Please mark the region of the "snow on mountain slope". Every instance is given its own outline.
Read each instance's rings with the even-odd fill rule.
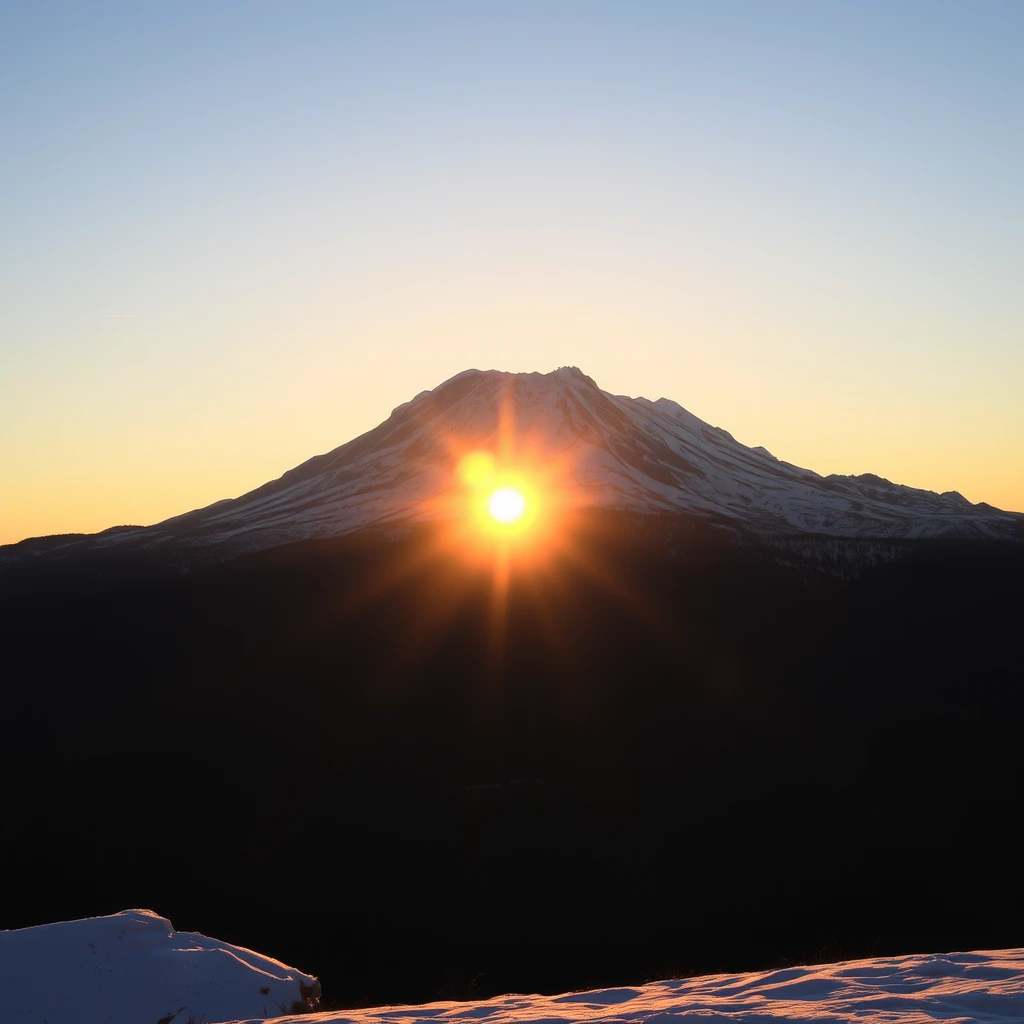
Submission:
[[[551,479],[579,506],[653,512],[684,511],[721,519],[765,532],[800,532],[852,537],[1010,537],[1024,534],[1024,516],[972,504],[955,492],[941,494],[897,485],[872,475],[823,477],[775,458],[763,447],[747,448],[724,430],[709,425],[668,399],[635,399],[607,394],[577,368],[568,367],[546,374],[467,370],[399,407],[378,427],[325,455],[317,456],[252,492],[148,527],[107,531],[88,542],[101,547],[132,543],[155,549],[172,542],[222,555],[310,538],[334,536],[365,526],[439,517],[449,505],[444,499],[457,485],[454,469],[459,452],[482,448]],[[68,538],[71,548],[83,542]]]
[[[509,995],[477,1003],[440,1002],[418,1007],[402,1006],[325,1013],[280,1019],[299,1024],[505,1024],[772,1024],[803,1024],[810,1021],[827,1021],[833,1024],[925,1024],[941,1020],[953,1024],[1008,1024],[1024,1020],[1024,948],[1001,951],[908,956],[847,962],[814,967],[796,967],[768,972],[662,981],[646,985],[553,996]]]
[[[1022,518],[968,503],[958,494],[943,495],[894,485],[875,476],[824,477],[773,458],[764,448],[749,448],[668,400],[633,399],[607,394],[577,368],[562,368],[552,373],[511,374],[468,370],[398,408],[377,428],[325,455],[314,458],[248,495],[160,524],[153,535],[190,535],[198,544],[247,539],[255,546],[314,536],[329,536],[362,526],[406,517],[429,518],[432,497],[452,486],[453,452],[475,448],[498,450],[505,415],[517,455],[528,451],[533,462],[568,465],[581,505],[645,511],[685,510],[798,531],[875,536],[1000,535]]]
[[[262,1019],[319,1003],[319,984],[316,979],[260,954],[194,933],[175,931],[169,921],[147,910],[129,910],[114,915],[0,932],[0,1020],[52,1024],[181,1024],[232,1020],[242,1017]]]

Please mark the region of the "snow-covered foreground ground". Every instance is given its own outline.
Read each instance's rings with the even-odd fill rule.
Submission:
[[[806,1021],[920,1024],[925,1022],[1005,1024],[1024,1021],[1024,949],[884,958],[748,974],[721,975],[554,996],[508,995],[482,1002],[451,1002],[295,1015],[286,1011],[314,1002],[320,990],[317,980],[265,956],[194,933],[178,932],[152,911],[137,911],[0,933],[0,1021],[40,1024],[249,1024],[268,1021],[314,1024],[726,1024],[763,1024]]]
[[[773,1022],[834,1022],[922,1024],[926,1022],[1006,1024],[1024,1021],[1024,948],[1001,951],[912,956],[847,962],[816,967],[798,967],[762,973],[722,975],[555,996],[508,995],[480,1003],[437,1003],[416,1007],[388,1007],[283,1018],[296,1024],[351,1022],[355,1024],[483,1024],[749,1024],[769,1024]]]
[[[108,916],[0,932],[0,1021],[44,1024],[208,1024],[245,1017],[264,1019],[285,1013],[320,993],[317,980],[268,957],[195,933],[175,931],[169,921],[147,910],[131,910]]]

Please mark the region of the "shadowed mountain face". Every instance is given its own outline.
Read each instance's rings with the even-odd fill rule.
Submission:
[[[0,927],[153,905],[180,925],[273,954],[321,977],[327,1001],[370,1004],[639,983],[648,979],[843,957],[1021,945],[1024,901],[1014,814],[1022,795],[1019,664],[1024,547],[1008,541],[906,541],[902,555],[847,580],[816,572],[809,556],[736,537],[693,516],[586,512],[574,523],[582,564],[567,549],[509,579],[500,604],[489,568],[445,556],[432,522],[274,548],[177,575],[130,578],[115,561],[8,566],[0,572],[0,632],[6,684],[0,770],[7,781],[0,874],[7,882]]]
[[[455,468],[460,453],[476,449],[496,452],[503,461],[540,472],[571,497],[576,507],[644,512],[684,512],[759,533],[805,533],[843,537],[904,538],[968,537],[1003,538],[1022,535],[1024,517],[971,503],[955,492],[942,494],[896,485],[874,475],[824,477],[776,459],[763,448],[749,448],[665,398],[652,401],[609,395],[575,367],[546,374],[468,370],[395,410],[383,424],[327,454],[312,459],[253,492],[146,528],[119,528],[94,537],[26,542],[6,549],[7,560],[38,552],[60,557],[80,551],[119,548],[165,555],[177,564],[193,564],[306,539],[333,537],[364,527],[440,518],[447,505],[444,498],[457,487]]]

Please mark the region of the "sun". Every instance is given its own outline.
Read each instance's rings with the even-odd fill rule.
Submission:
[[[488,503],[488,510],[493,519],[501,523],[512,523],[519,519],[523,516],[526,506],[526,502],[523,493],[514,487],[501,487],[494,491],[490,496]]]
[[[494,540],[502,550],[513,544],[520,560],[529,549],[531,557],[539,554],[544,534],[551,525],[551,495],[542,466],[527,458],[503,458],[489,451],[478,449],[462,453],[454,463],[452,499],[455,503],[448,506],[463,523],[471,527],[477,541],[484,539],[483,550],[492,550]]]

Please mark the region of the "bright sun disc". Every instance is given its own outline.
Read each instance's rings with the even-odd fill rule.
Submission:
[[[515,488],[509,487],[503,487],[496,490],[491,494],[488,504],[489,512],[494,519],[503,523],[510,523],[520,518],[525,510],[525,500],[523,494]]]

